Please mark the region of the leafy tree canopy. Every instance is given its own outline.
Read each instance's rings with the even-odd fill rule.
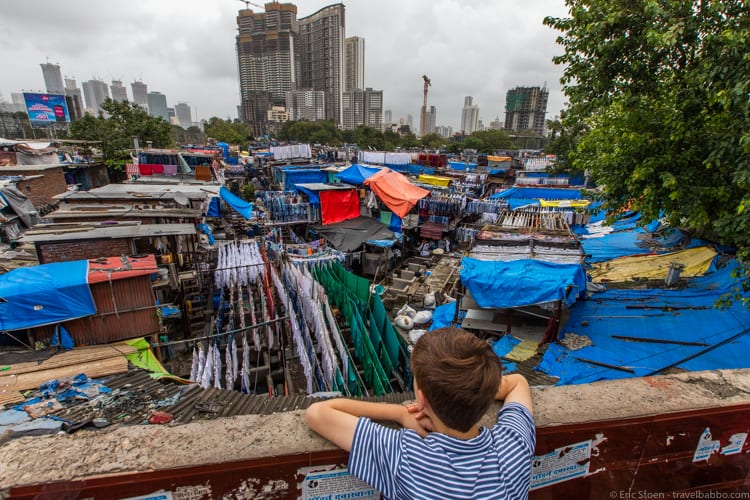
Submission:
[[[171,131],[171,126],[161,118],[150,116],[145,110],[127,101],[114,101],[108,98],[101,106],[107,117],[101,112],[96,118],[88,114],[70,124],[70,135],[72,139],[83,140],[100,141],[104,159],[110,166],[120,167],[129,157],[129,152],[134,146],[133,138],[137,136],[142,146],[151,141],[154,148],[166,148],[172,144]]]
[[[204,131],[207,136],[214,139],[219,142],[224,142],[230,144],[241,145],[245,145],[251,141],[253,137],[248,126],[238,121],[225,120],[217,117],[213,117],[208,120],[204,127]]]
[[[736,246],[746,263],[750,254],[750,80],[750,10],[743,0],[634,0],[626,3],[607,0],[565,0],[571,16],[567,18],[546,18],[544,23],[562,33],[558,40],[565,52],[553,60],[565,66],[562,82],[571,107],[561,121],[561,127],[573,135],[568,160],[576,171],[588,170],[605,189],[607,206],[615,210],[627,206],[640,211],[647,221],[663,213],[673,225],[691,229],[700,235]]]
[[[196,145],[206,144],[207,135],[197,126],[192,126],[186,129],[183,128],[177,125],[172,125],[171,128],[172,142],[176,144],[183,145],[191,144]]]
[[[482,143],[482,148],[474,148],[472,145],[472,149],[477,149],[481,152],[486,153],[492,153],[498,150],[504,150],[516,148],[514,142],[506,131],[493,129],[493,130],[476,131],[470,136],[480,140]]]

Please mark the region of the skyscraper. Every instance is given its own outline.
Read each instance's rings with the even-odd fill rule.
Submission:
[[[435,133],[436,123],[436,107],[431,105],[426,114],[426,128],[425,130],[427,134],[431,133]]]
[[[236,44],[240,82],[240,92],[243,109],[243,121],[252,124],[253,120],[265,120],[267,109],[255,109],[266,100],[264,93],[270,93],[271,99],[270,105],[283,105],[288,91],[297,89],[300,70],[299,37],[299,28],[296,17],[297,7],[290,3],[283,4],[274,2],[266,4],[265,12],[256,13],[250,9],[240,10],[237,17],[238,33],[236,37]]]
[[[386,126],[390,125],[393,123],[392,110],[385,110],[384,115],[384,122]]]
[[[461,121],[461,131],[463,135],[470,135],[477,130],[479,117],[479,106],[471,104],[473,100],[472,96],[466,96],[462,110]]]
[[[148,97],[147,85],[143,83],[138,81],[131,82],[131,87],[133,98],[133,103],[141,107],[148,112]]]
[[[364,90],[358,89],[343,92],[342,106],[343,114],[343,128],[347,130],[351,130],[363,125],[380,130],[382,126],[382,114],[383,92],[379,90],[374,90],[370,88]]]
[[[122,81],[117,80],[113,80],[110,86],[111,96],[113,100],[117,101],[121,101],[123,102],[128,100],[127,95],[127,90],[125,86],[123,86]]]
[[[354,36],[345,39],[345,83],[344,90],[347,91],[364,88],[364,79],[365,67],[364,63],[365,51],[365,42],[364,38]]]
[[[148,109],[151,116],[164,118],[163,119],[169,123],[169,118],[166,95],[153,91],[148,93],[147,97],[148,101]]]
[[[192,121],[191,108],[187,103],[181,102],[174,106],[176,117],[181,127],[186,128],[190,127],[192,125]]]
[[[300,88],[307,88],[325,92],[326,108],[326,119],[333,120],[337,125],[343,122],[342,110],[344,59],[345,9],[344,4],[333,4],[325,7],[306,17],[299,19],[299,27],[301,50],[301,61]]]
[[[59,65],[48,63],[42,63],[41,66],[45,83],[46,91],[49,94],[53,94],[64,95],[64,87],[63,80]]]
[[[70,101],[69,110],[72,121],[80,118],[83,116],[84,104],[82,92],[77,86],[76,80],[73,78],[65,78],[65,89],[66,101]]]
[[[544,135],[546,131],[546,110],[549,93],[545,85],[544,87],[517,87],[507,92],[506,97],[506,105],[505,128],[513,131],[532,130],[540,135]]]
[[[286,107],[289,115],[289,119],[295,121],[301,120],[312,121],[317,121],[325,119],[325,93],[321,91],[305,90],[299,90],[295,91],[290,91],[286,93]]]
[[[109,97],[109,92],[107,84],[100,80],[93,79],[82,83],[83,92],[86,104],[86,109],[96,114],[102,111],[101,106],[105,99]]]

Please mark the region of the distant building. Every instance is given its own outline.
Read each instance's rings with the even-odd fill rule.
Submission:
[[[147,85],[143,83],[138,81],[131,82],[131,87],[133,98],[133,103],[148,111],[148,96]]]
[[[151,116],[164,118],[163,119],[169,123],[169,117],[166,96],[159,92],[152,92],[147,93],[148,105],[148,111]]]
[[[413,117],[411,114],[407,114],[406,120],[406,124],[410,130],[413,129]]]
[[[489,125],[489,129],[494,130],[503,129],[503,123],[498,116],[493,121],[491,121]]]
[[[187,103],[181,102],[174,106],[174,110],[176,115],[177,120],[180,126],[184,128],[189,128],[192,124],[192,119],[191,108]]]
[[[86,109],[92,113],[96,114],[102,111],[101,105],[102,105],[106,98],[110,97],[108,87],[106,83],[100,80],[93,79],[82,83],[83,92],[85,100]]]
[[[384,115],[384,123],[387,127],[393,123],[393,117],[392,110],[385,110]]]
[[[11,113],[22,112],[26,113],[27,112],[24,99],[22,93],[12,93],[11,96],[12,102],[6,102],[4,101],[0,102],[0,112]],[[9,137],[0,135],[0,137]]]
[[[506,96],[505,119],[505,128],[513,131],[532,130],[539,135],[545,135],[546,131],[546,111],[549,93],[545,85],[544,87],[518,87],[508,91]]]
[[[466,96],[462,110],[461,121],[461,133],[464,135],[470,135],[478,129],[479,115],[479,107],[472,103],[473,99],[472,96]]]
[[[347,130],[351,130],[364,125],[381,131],[382,123],[382,112],[383,92],[379,90],[374,90],[369,88],[364,90],[358,89],[344,92],[342,101],[343,115],[343,128]]]
[[[301,61],[300,88],[307,88],[325,92],[326,115],[325,119],[332,120],[337,124],[342,124],[342,102],[344,86],[344,54],[345,8],[343,3],[326,6],[309,16],[299,19],[299,31],[301,51]]]
[[[431,105],[429,109],[426,113],[426,118],[425,133],[427,134],[431,133],[435,133],[436,123],[436,107]]]
[[[325,111],[326,107],[325,98],[325,92],[312,90],[298,90],[296,91],[290,91],[286,93],[286,107],[290,120],[295,121],[303,120],[310,121],[317,121],[325,119]]]
[[[239,11],[237,18],[238,33],[236,39],[242,112],[241,120],[249,124],[255,135],[262,135],[267,117],[266,113],[273,105],[280,106],[284,105],[287,92],[299,89],[300,67],[299,26],[296,18],[297,8],[294,4],[273,2],[266,4],[265,12],[255,12],[249,8]]]
[[[75,120],[80,118],[83,116],[84,108],[84,102],[81,89],[77,87],[76,79],[66,77],[64,81],[65,83],[65,89],[66,101],[70,101],[68,106],[71,120]]]
[[[365,51],[365,42],[364,38],[354,36],[345,39],[345,82],[344,91],[349,91],[357,89],[364,89],[365,64],[364,65]]]
[[[64,94],[64,86],[60,66],[56,64],[46,63],[42,63],[41,66],[47,94],[56,94],[60,95]]]
[[[128,101],[127,90],[125,86],[123,86],[122,81],[117,80],[113,80],[110,86],[111,98],[115,101],[119,101],[123,102]]]
[[[24,128],[20,118],[15,115],[15,111],[5,111],[4,109],[0,111],[0,137],[10,139],[16,139],[25,138]],[[4,158],[0,158],[0,165],[4,165]],[[28,124],[28,119],[24,119]]]
[[[285,108],[281,106],[274,106],[267,111],[267,121],[272,122],[284,122],[289,121],[289,114]]]
[[[436,126],[435,129],[435,133],[441,137],[448,138],[453,136],[453,131],[452,127],[448,126]]]

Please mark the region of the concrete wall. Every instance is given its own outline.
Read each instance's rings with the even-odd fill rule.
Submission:
[[[120,255],[129,255],[133,253],[131,245],[131,240],[122,238],[120,239],[101,239],[42,242],[37,243],[37,253],[40,264],[75,260],[94,259],[102,257],[108,257]]]

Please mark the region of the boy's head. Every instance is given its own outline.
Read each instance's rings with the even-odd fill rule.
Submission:
[[[465,432],[478,422],[494,400],[501,381],[501,362],[489,344],[470,333],[459,329],[447,327],[428,332],[417,341],[411,356],[412,367],[417,387],[423,393],[435,415],[447,426],[458,431]]]

